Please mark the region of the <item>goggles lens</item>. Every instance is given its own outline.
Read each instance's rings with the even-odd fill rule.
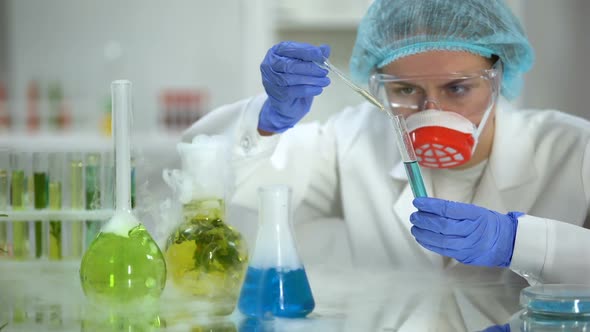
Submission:
[[[455,112],[469,119],[483,115],[493,104],[497,98],[499,89],[500,77],[498,69],[494,68],[471,74],[453,74],[441,76],[428,76],[400,77],[384,74],[375,74],[371,76],[370,83],[371,92],[377,96],[394,114],[408,116],[419,111],[432,108],[441,110]]]

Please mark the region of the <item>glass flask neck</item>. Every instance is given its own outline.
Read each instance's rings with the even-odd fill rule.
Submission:
[[[259,227],[268,227],[273,224],[279,226],[276,230],[277,232],[281,232],[282,227],[286,227],[285,231],[290,231],[291,225],[291,189],[285,186],[278,186],[273,186],[263,187],[259,189]]]
[[[301,263],[299,259],[294,238],[292,233],[291,218],[291,189],[286,186],[275,185],[259,188],[259,225],[255,250],[251,262],[252,266],[259,268],[268,268],[272,267],[290,270],[301,268]]]
[[[191,222],[206,221],[214,220],[218,219],[221,220],[225,220],[225,200],[221,198],[213,198],[199,199],[195,199],[183,205],[183,214],[190,219]]]

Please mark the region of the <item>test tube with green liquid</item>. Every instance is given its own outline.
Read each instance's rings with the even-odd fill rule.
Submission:
[[[11,205],[13,211],[23,211],[27,208],[25,193],[28,187],[28,183],[26,174],[28,157],[27,153],[19,152],[11,153]],[[13,256],[17,259],[24,259],[28,258],[30,253],[29,232],[29,225],[27,221],[13,221],[12,227],[13,233]]]
[[[0,148],[0,214],[8,211],[9,202],[10,196],[9,175],[10,169],[10,150],[5,148]],[[8,221],[0,221],[0,257],[8,256],[9,252]]]
[[[64,167],[65,157],[63,153],[53,153],[49,155],[49,209],[53,211],[58,211],[62,209],[62,187],[64,172]],[[49,229],[48,244],[49,242],[48,255],[50,260],[58,260],[62,259],[63,252],[62,237],[62,222],[59,220],[49,220]]]
[[[83,157],[81,153],[71,153],[69,158],[70,196],[70,206],[72,210],[84,210],[84,204]],[[71,234],[70,255],[74,258],[79,258],[82,256],[83,248],[83,220],[75,220],[70,223],[70,236]]]
[[[32,170],[32,163],[30,154],[24,153],[25,157],[27,161],[24,168],[25,173],[24,184],[25,186],[24,191],[24,195],[25,199],[24,200],[25,207],[28,209],[34,208],[34,178]]]
[[[86,155],[85,176],[86,208],[88,210],[96,210],[101,208],[101,166],[100,168],[101,161],[101,157],[99,153],[91,153]],[[87,248],[98,234],[100,232],[101,224],[101,220],[87,220],[86,223],[85,247]]]
[[[35,210],[43,210],[47,208],[48,202],[48,157],[47,153],[41,152],[35,152],[33,155],[33,161],[34,205]],[[40,219],[34,222],[35,246],[35,257],[40,258],[47,252],[45,235],[46,233],[46,223]]]

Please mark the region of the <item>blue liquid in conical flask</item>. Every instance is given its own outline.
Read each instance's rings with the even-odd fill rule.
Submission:
[[[313,311],[315,304],[305,270],[301,268],[293,270],[285,270],[278,268],[261,269],[249,267],[245,279],[238,304],[238,308],[244,315],[259,318],[267,318],[271,316],[290,318],[301,318]]]

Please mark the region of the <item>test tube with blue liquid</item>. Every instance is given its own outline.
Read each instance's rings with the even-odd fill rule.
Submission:
[[[409,181],[414,197],[427,197],[427,194],[421,172],[409,133],[408,132],[405,120],[403,116],[390,113],[397,138],[397,142]]]
[[[407,128],[404,117],[394,111],[398,108],[408,108],[408,105],[401,105],[389,103],[387,108],[370,92],[354,83],[325,57],[323,63],[315,63],[320,67],[330,71],[335,74],[348,86],[382,111],[387,113],[391,119],[397,139],[397,143],[414,197],[427,197],[427,194],[423,179],[416,155]],[[416,106],[411,106],[409,108],[413,108]]]
[[[312,293],[304,267],[297,252],[291,224],[291,189],[287,186],[277,185],[259,188],[259,226],[255,249],[248,268],[238,303],[238,309],[245,315],[252,318],[265,319],[274,317],[293,318],[299,318],[304,317],[314,310],[315,304]]]

